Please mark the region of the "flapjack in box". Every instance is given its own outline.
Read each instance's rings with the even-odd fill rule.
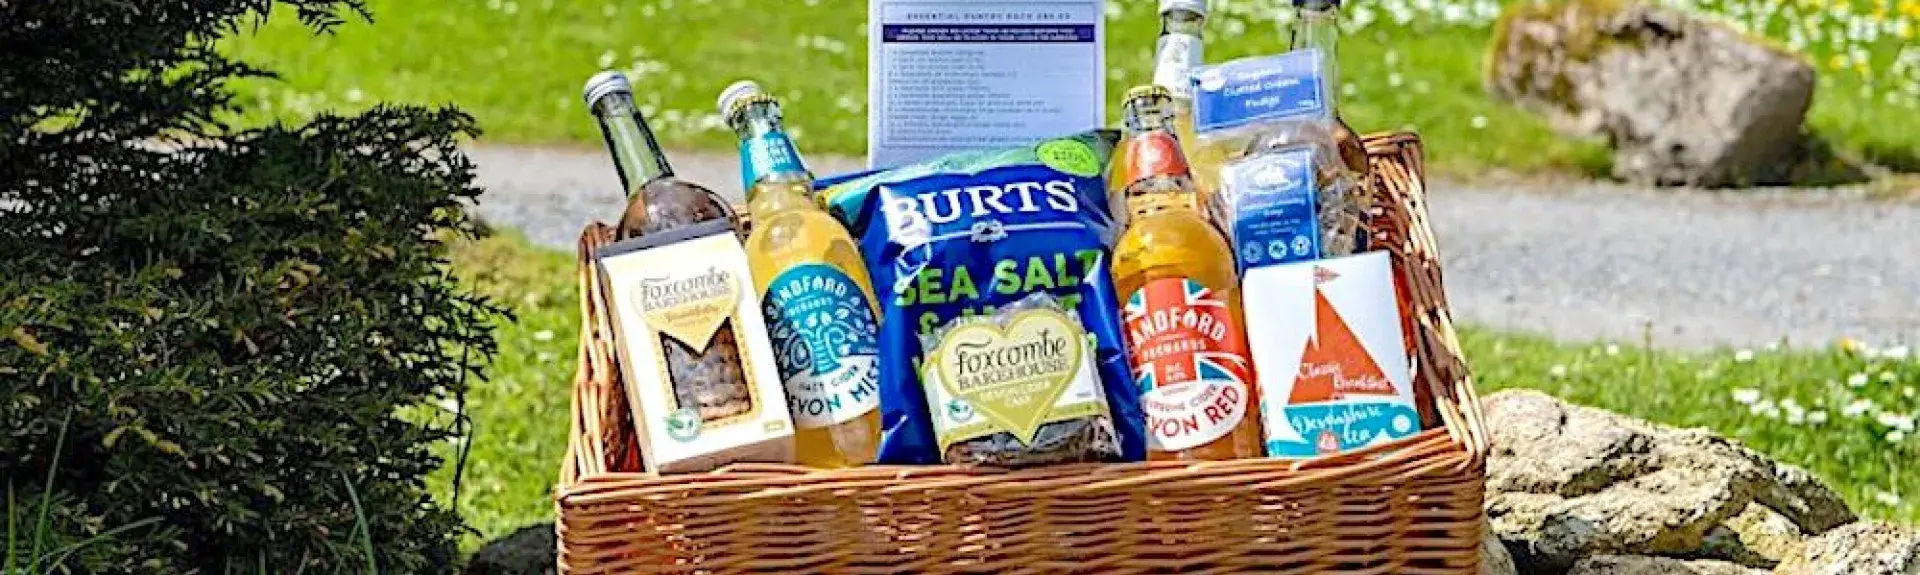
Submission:
[[[647,471],[659,473],[702,471],[737,462],[791,462],[793,457],[793,426],[757,294],[753,290],[745,251],[732,227],[723,219],[648,234],[604,247],[596,253],[613,316],[619,361]]]

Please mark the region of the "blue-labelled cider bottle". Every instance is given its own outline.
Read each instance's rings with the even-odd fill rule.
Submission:
[[[875,298],[864,262],[849,232],[814,201],[812,179],[784,126],[780,102],[751,81],[739,81],[719,96],[720,113],[738,136],[743,183],[753,224],[745,244],[749,265],[758,291],[796,429],[796,460],[804,465],[829,468],[862,465],[874,461],[881,427],[878,406],[878,327]]]

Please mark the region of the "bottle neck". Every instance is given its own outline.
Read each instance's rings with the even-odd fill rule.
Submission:
[[[1139,204],[1135,200],[1150,196],[1169,194],[1185,197],[1193,195],[1191,168],[1172,126],[1171,118],[1163,108],[1170,103],[1164,98],[1131,101],[1127,104],[1125,118],[1128,136],[1124,144],[1123,162],[1115,176],[1126,183],[1125,194],[1130,204]],[[1163,203],[1146,198],[1149,202],[1159,204]]]
[[[1206,19],[1204,15],[1185,9],[1173,9],[1162,15],[1162,35],[1178,34],[1192,36],[1198,38],[1202,36]]]
[[[673,171],[657,139],[648,126],[629,94],[616,93],[602,98],[597,102],[594,111],[624,188],[630,196],[635,193],[646,183],[656,179],[674,176]]]
[[[1297,7],[1294,37],[1292,41],[1292,49],[1318,49],[1322,56],[1322,75],[1330,93],[1338,93],[1337,47],[1341,33],[1338,23],[1338,5],[1325,0],[1310,0]]]
[[[1123,104],[1123,125],[1127,136],[1135,136],[1154,131],[1162,130],[1173,134],[1173,110],[1168,108],[1174,103],[1162,96],[1132,100]]]
[[[817,209],[812,196],[811,183],[806,181],[774,181],[768,180],[755,185],[746,191],[749,211],[759,218],[786,211],[798,209]]]
[[[1177,99],[1191,99],[1192,87],[1189,79],[1192,72],[1204,63],[1204,48],[1203,33],[1205,25],[1205,16],[1188,10],[1175,9],[1162,15],[1162,29],[1157,44],[1154,83],[1172,91]]]
[[[756,201],[759,196],[774,190],[799,191],[804,195],[810,191],[812,177],[783,126],[782,114],[777,104],[770,102],[750,103],[731,119],[732,126],[740,140],[739,148],[743,187],[750,202]]]

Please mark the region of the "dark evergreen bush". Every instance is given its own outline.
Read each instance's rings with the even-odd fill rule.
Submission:
[[[474,233],[461,202],[480,193],[456,141],[475,132],[471,118],[456,110],[384,106],[354,117],[322,117],[304,126],[236,127],[227,82],[262,73],[213,52],[210,42],[272,9],[292,10],[317,31],[364,13],[356,0],[0,0],[0,472],[23,520],[30,521],[51,468],[54,533],[65,543],[156,516],[160,523],[116,536],[69,564],[76,573],[247,573],[438,572],[451,568],[443,552],[463,529],[457,517],[430,498],[422,477],[443,464],[434,447],[456,436],[450,419],[409,408],[457,396],[495,350],[488,324],[498,309],[455,283],[445,271],[446,240]],[[69,417],[64,453],[55,461],[55,441]]]

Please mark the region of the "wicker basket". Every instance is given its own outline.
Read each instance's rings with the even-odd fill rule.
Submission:
[[[1413,306],[1417,355],[1415,379],[1441,425],[1403,441],[1358,453],[1301,462],[1255,460],[1209,463],[1084,464],[1012,471],[955,467],[876,467],[826,471],[781,465],[738,465],[709,473],[662,476],[640,474],[636,440],[615,363],[597,277],[582,265],[582,333],[569,448],[557,487],[559,572],[572,575],[652,573],[820,573],[925,574],[1079,573],[1476,574],[1484,525],[1482,507],[1486,434],[1441,287],[1438,250],[1427,223],[1419,139],[1403,134],[1368,138],[1376,191],[1385,202],[1374,218],[1374,238],[1391,249]],[[609,240],[607,228],[595,225],[582,234],[582,255]]]

